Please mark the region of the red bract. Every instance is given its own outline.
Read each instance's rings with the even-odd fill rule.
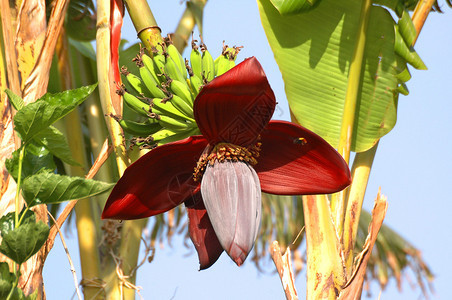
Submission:
[[[239,265],[243,263],[253,246],[259,229],[261,213],[261,190],[268,193],[289,195],[333,193],[341,190],[350,184],[350,173],[347,165],[340,155],[323,139],[305,128],[286,121],[270,121],[276,105],[275,96],[258,61],[253,56],[204,86],[194,103],[194,115],[202,136],[195,136],[158,147],[142,157],[129,167],[112,191],[102,214],[102,218],[127,219],[141,218],[163,213],[184,202],[188,212],[190,236],[198,253],[201,270],[210,267],[224,251]]]

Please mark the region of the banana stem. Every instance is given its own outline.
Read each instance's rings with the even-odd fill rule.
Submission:
[[[142,230],[146,226],[148,218],[141,219],[132,221],[125,221],[123,226],[121,230],[121,242],[119,248],[119,252],[122,256],[121,266],[123,273],[127,276],[127,282],[133,284],[120,283],[126,287],[123,291],[124,299],[133,299],[136,291],[133,287],[136,280],[136,271],[140,246]]]
[[[119,175],[122,175],[128,165],[128,159],[126,155],[124,136],[119,124],[114,119],[109,116],[114,115],[121,115],[123,111],[116,111],[113,105],[112,100],[116,88],[112,79],[113,72],[110,68],[111,64],[110,45],[110,1],[106,0],[98,1],[97,8],[97,29],[96,40],[97,58],[98,88],[103,112],[105,116],[105,120],[112,140],[116,155],[116,161]]]
[[[333,224],[331,221],[331,212],[326,195],[319,195],[315,196],[311,195],[309,196],[303,196],[303,207],[305,219],[307,254],[307,292],[306,299],[336,299],[336,293],[342,289],[346,282],[346,279],[343,265],[341,244],[337,235]]]
[[[359,29],[356,40],[355,48],[350,65],[347,89],[345,97],[344,110],[341,128],[340,140],[339,142],[338,151],[343,157],[346,162],[349,163],[355,117],[356,108],[358,100],[358,93],[366,41],[367,29],[372,1],[370,0],[366,0],[362,2],[361,13],[359,23]],[[342,236],[345,209],[346,194],[348,189],[347,189],[333,195],[331,203],[333,218],[339,236]]]
[[[23,161],[25,150],[25,145],[23,145],[19,153],[19,157],[18,176],[18,180],[16,189],[15,202],[15,228],[19,227],[19,215],[21,210],[20,199],[20,189],[22,178],[22,171]]]
[[[353,180],[350,188],[344,224],[343,241],[344,253],[347,278],[350,278],[353,270],[353,259],[354,249],[361,211],[371,169],[378,145],[378,143],[365,152],[356,153],[351,172]]]
[[[97,2],[97,34],[96,38],[97,52],[97,64],[100,98],[104,115],[109,115],[106,119],[107,125],[116,153],[119,175],[122,176],[128,164],[128,159],[126,155],[124,137],[122,130],[119,125],[110,115],[121,115],[122,111],[115,111],[112,102],[113,92],[115,88],[113,84],[113,70],[111,70],[110,39],[110,13],[111,9],[109,0],[102,0]],[[142,229],[147,220],[125,221],[121,230],[122,238],[119,245],[119,253],[111,253],[112,257],[118,265],[109,265],[106,269],[105,276],[109,281],[106,290],[106,299],[133,299],[135,294],[134,286],[135,276],[125,278],[130,274],[129,270],[136,268],[137,264]],[[147,1],[127,1],[126,5],[136,28],[140,30],[139,35],[146,47],[162,42],[159,29],[155,24],[155,20],[146,2]]]
[[[412,16],[412,20],[414,24],[416,31],[416,36],[413,42],[413,46],[415,44],[420,33],[427,18],[427,17],[431,10],[433,5],[435,2],[435,0],[423,0],[425,1],[420,1],[418,2],[416,7]]]
[[[378,143],[365,152],[357,153],[352,168],[352,175],[353,181],[350,187],[349,197],[348,198],[344,224],[343,241],[344,252],[347,276],[350,276],[352,271],[353,263],[353,253],[356,240],[358,225],[365,193],[371,169],[378,145]],[[431,9],[435,1],[430,0],[426,1],[420,1],[416,7],[412,17],[412,20],[416,29],[416,37],[413,43],[413,46],[416,41]]]
[[[187,7],[184,12],[181,18],[175,31],[172,35],[172,41],[175,46],[180,53],[182,53],[187,44],[190,37],[196,24],[195,19],[191,10]]]
[[[136,30],[138,36],[147,49],[151,49],[153,47],[157,47],[158,43],[163,43],[163,40],[161,36],[161,29],[159,28],[151,10],[146,0],[125,0],[124,2],[127,10],[130,16]]]

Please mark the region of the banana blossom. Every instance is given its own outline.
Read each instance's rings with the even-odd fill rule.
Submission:
[[[350,172],[346,163],[333,147],[316,134],[298,125],[284,121],[270,121],[276,105],[275,96],[257,59],[252,57],[205,85],[194,102],[194,116],[202,135],[194,136],[157,147],[129,166],[110,194],[101,218],[126,219],[143,218],[163,213],[183,203],[188,211],[189,233],[198,254],[201,270],[210,267],[225,250],[235,263],[240,266],[245,260],[253,246],[259,230],[261,215],[261,192],[284,195],[321,194],[338,192],[350,184]]]

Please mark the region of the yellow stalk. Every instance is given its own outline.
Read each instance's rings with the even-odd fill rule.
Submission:
[[[412,20],[414,24],[416,31],[416,36],[413,42],[413,46],[414,45],[426,20],[428,15],[430,12],[434,3],[435,3],[435,0],[421,0],[423,1],[419,1],[416,7],[412,16]]]
[[[175,31],[172,35],[172,39],[173,43],[180,53],[182,53],[184,49],[187,45],[187,42],[191,35],[196,24],[195,19],[190,9],[187,7],[184,12],[177,26]]]
[[[86,299],[95,299],[99,292],[98,288],[85,283],[95,280],[100,277],[100,267],[97,240],[97,231],[94,219],[92,205],[89,199],[79,200],[75,207],[77,231],[78,233],[78,240],[82,271],[82,284],[85,284],[83,292]],[[79,111],[76,109],[64,118],[67,139],[73,158],[84,166],[87,166],[87,159],[85,153],[85,148],[82,130],[81,129],[81,120]],[[65,90],[72,88],[72,79],[69,61],[67,39],[63,31],[58,40],[56,47],[56,53],[58,57],[58,67],[62,89]],[[86,172],[85,168],[80,166],[69,166],[69,171],[72,176],[84,177]]]
[[[21,93],[19,77],[16,54],[14,46],[14,35],[11,17],[11,11],[10,6],[8,0],[0,0],[0,6],[2,27],[4,44],[5,48],[5,54],[6,62],[8,73],[8,79],[9,87],[15,94],[21,95]]]
[[[123,292],[123,299],[133,299],[136,292],[134,284],[136,280],[136,270],[138,259],[142,230],[146,226],[148,218],[131,221],[125,221],[121,231],[121,241],[119,249],[119,253],[122,255],[121,266],[122,271],[126,277],[120,282]]]
[[[5,112],[10,109],[8,104],[7,101],[6,93],[4,93],[4,91],[8,86],[7,87],[6,77],[7,77],[5,65],[4,55],[3,51],[4,47],[3,39],[1,37],[0,40],[0,120],[6,120],[6,117]],[[0,21],[0,34],[2,31],[2,25]],[[0,176],[0,182],[2,182],[2,172],[1,171]],[[1,198],[1,193],[0,195],[0,200]]]
[[[120,177],[127,167],[128,164],[122,130],[117,122],[113,118],[109,117],[110,114],[117,115],[122,115],[121,111],[116,111],[113,106],[111,93],[114,87],[112,87],[110,64],[111,59],[110,52],[110,1],[107,0],[97,1],[97,22],[96,45],[98,84],[99,93],[103,112],[109,133],[110,137],[112,141],[116,158],[117,167]],[[106,281],[105,292],[108,299],[117,300],[122,299],[121,294],[118,277],[114,271],[114,265],[110,265],[102,272],[105,274],[102,278]]]
[[[346,282],[343,260],[342,259],[342,248],[331,218],[331,213],[329,203],[326,195],[311,196],[303,196],[303,205],[305,220],[307,251],[307,294],[306,299],[335,299]]]
[[[146,0],[125,0],[125,5],[134,25],[138,36],[144,45],[147,49],[151,49],[152,47],[156,47],[159,43],[163,43],[163,40],[161,36],[161,29],[157,25],[157,23],[148,4]]]
[[[364,152],[356,154],[352,169],[352,174],[353,182],[350,188],[347,205],[344,224],[343,239],[344,252],[347,276],[350,276],[353,270],[353,256],[356,239],[358,225],[365,193],[373,161],[378,145],[378,143],[370,149]],[[416,37],[415,42],[426,20],[428,14],[431,10],[434,1],[429,0],[427,1],[419,1],[419,2],[413,14],[412,19],[416,29]]]
[[[353,181],[351,185],[348,199],[344,225],[343,242],[347,279],[351,276],[353,269],[353,259],[354,249],[360,216],[364,197],[373,161],[378,145],[378,143],[368,150],[357,154],[354,160],[351,173],[352,175]]]
[[[128,165],[128,160],[125,147],[124,136],[120,125],[109,115],[122,115],[122,111],[117,111],[112,104],[112,99],[115,95],[113,94],[116,88],[111,76],[112,72],[110,68],[110,63],[111,59],[110,52],[110,1],[103,0],[97,2],[97,27],[96,42],[97,60],[98,86],[101,102],[103,112],[105,116],[105,120],[110,134],[116,155],[116,161],[119,174],[122,175]]]
[[[106,278],[108,280],[106,288],[106,297],[109,299],[133,299],[135,292],[134,288],[135,276],[128,277],[137,264],[142,229],[146,223],[147,220],[125,221],[121,230],[121,238],[119,248],[119,253],[110,253],[117,262],[116,268],[108,267]],[[110,34],[109,30],[110,26],[110,1],[107,0],[97,1],[97,33],[96,37],[97,53],[97,66],[99,85],[99,90],[103,112],[106,115],[121,115],[122,111],[116,111],[112,104],[112,98],[115,87],[112,79],[112,71],[110,68]],[[124,136],[118,123],[112,117],[107,117],[106,120],[109,131],[116,153],[119,175],[122,176],[128,164],[128,160],[125,149]],[[147,12],[146,7],[139,7],[142,16],[149,16],[150,10]],[[157,39],[148,35],[147,42],[148,43]],[[140,36],[145,36],[149,30],[143,30]],[[155,28],[148,28],[150,31],[155,33]],[[140,1],[129,1],[133,4],[136,4]],[[157,36],[161,39],[159,31]]]
[[[355,48],[350,65],[347,88],[345,98],[344,109],[338,151],[347,163],[349,163],[355,116],[356,109],[358,98],[359,82],[360,82],[363,59],[366,41],[366,36],[367,28],[372,0],[364,0],[362,3],[361,13],[359,23],[359,29],[356,40]],[[341,236],[343,231],[344,213],[347,189],[332,195],[331,208],[332,208],[333,218],[339,236]]]

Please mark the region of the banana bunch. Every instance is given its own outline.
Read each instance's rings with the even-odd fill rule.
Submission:
[[[145,121],[137,122],[117,119],[124,131],[134,136],[132,144],[147,148],[183,139],[192,135],[201,134],[194,119],[193,107],[194,101],[199,92],[205,84],[234,67],[236,58],[240,48],[224,46],[222,53],[215,61],[204,44],[196,45],[196,39],[192,43],[192,50],[189,61],[184,59],[170,40],[166,40],[164,44],[160,44],[157,48],[153,48],[148,56],[142,48],[133,60],[137,65],[139,72],[139,76],[130,73],[124,66],[120,71],[133,91],[129,91],[122,85],[117,92],[122,97],[127,106]]]

